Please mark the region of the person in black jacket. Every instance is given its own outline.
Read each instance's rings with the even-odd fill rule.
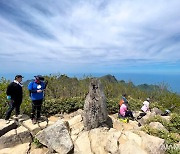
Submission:
[[[23,94],[22,86],[24,86],[21,83],[23,77],[21,76],[23,75],[16,75],[15,78],[15,80],[8,85],[7,90],[6,92],[9,106],[8,111],[7,109],[5,120],[7,120],[6,124],[7,123],[9,122],[10,115],[11,117],[11,113],[15,108],[15,115],[17,118],[20,113],[20,106],[22,102]]]

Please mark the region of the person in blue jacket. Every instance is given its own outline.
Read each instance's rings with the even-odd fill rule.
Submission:
[[[41,113],[41,109],[44,97],[44,92],[46,88],[46,85],[44,81],[44,77],[40,75],[34,76],[35,78],[35,80],[29,83],[28,88],[28,89],[30,93],[30,97],[32,101],[32,106],[31,119],[33,124],[34,124],[40,119]]]

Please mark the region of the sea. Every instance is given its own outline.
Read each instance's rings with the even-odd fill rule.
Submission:
[[[123,80],[126,82],[133,82],[134,85],[146,84],[161,85],[165,85],[170,91],[175,93],[180,94],[180,74],[159,74],[141,73],[91,73],[87,74],[81,73],[65,73],[67,76],[72,77],[76,77],[80,79],[87,76],[98,77],[100,77],[109,74],[113,75],[118,80]],[[0,74],[0,77],[3,77],[8,80],[13,80],[16,74]],[[34,78],[34,74],[26,73],[23,74],[24,78],[23,81],[29,80]],[[48,74],[41,74],[44,75],[50,75]]]

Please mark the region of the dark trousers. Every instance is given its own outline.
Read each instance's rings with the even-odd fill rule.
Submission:
[[[147,113],[143,112],[142,113],[141,112],[137,118],[138,120],[145,116],[146,114]]]
[[[129,117],[134,118],[133,115],[131,111],[126,111],[125,116],[125,117]]]
[[[15,109],[15,113],[17,117],[20,113],[20,106],[22,101],[15,101],[11,100],[8,104],[9,106],[8,111],[7,109],[5,120],[8,120],[10,117],[13,110]]]
[[[41,110],[43,99],[39,100],[33,100],[32,103],[32,108],[31,119],[39,119],[40,118]]]

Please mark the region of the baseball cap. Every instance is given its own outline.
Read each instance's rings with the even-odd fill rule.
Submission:
[[[16,74],[15,79],[20,78],[25,78],[21,75],[17,75]]]
[[[38,75],[34,76],[36,79],[41,80],[43,81],[44,79],[45,78],[41,75]]]

